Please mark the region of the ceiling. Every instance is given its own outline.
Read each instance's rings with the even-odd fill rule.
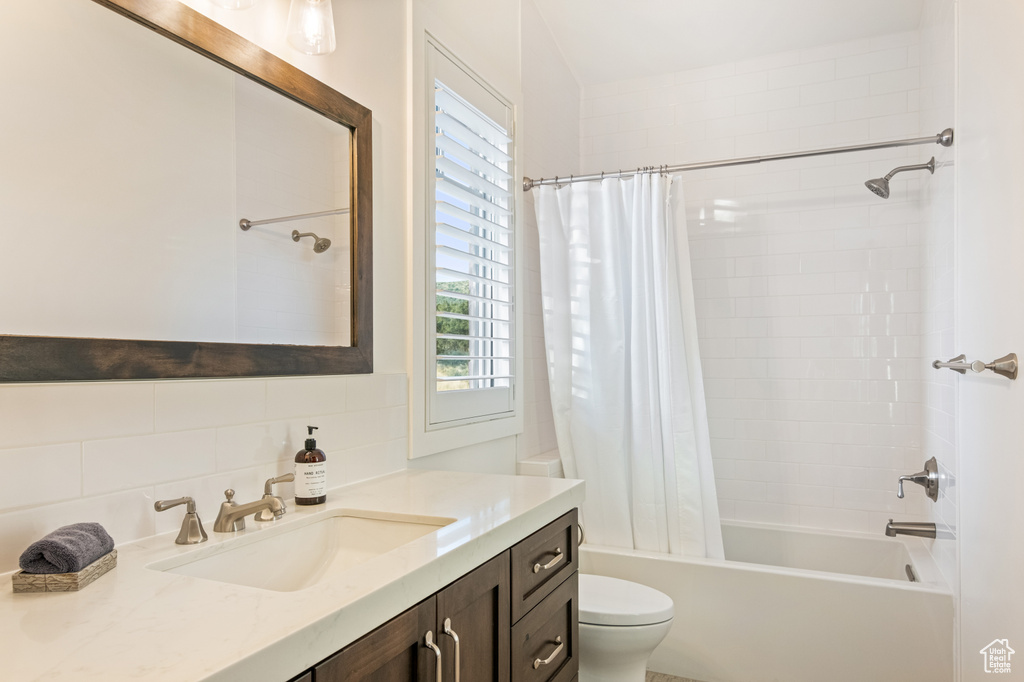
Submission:
[[[582,86],[666,73],[748,59],[769,54],[917,29],[927,0],[533,0]]]

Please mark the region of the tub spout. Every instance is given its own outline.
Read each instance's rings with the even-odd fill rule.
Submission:
[[[886,536],[895,537],[898,535],[906,535],[936,539],[936,527],[935,523],[904,522],[895,522],[890,518],[885,529]]]

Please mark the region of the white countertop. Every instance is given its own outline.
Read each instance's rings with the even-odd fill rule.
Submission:
[[[581,481],[465,473],[409,470],[329,491],[326,505],[299,507],[289,504],[288,514],[272,524],[247,523],[248,529],[237,534],[212,532],[213,519],[202,519],[211,539],[202,545],[175,546],[173,532],[118,546],[118,566],[80,592],[13,594],[8,573],[0,581],[0,674],[5,682],[36,680],[83,682],[138,679],[173,682],[218,681],[285,682],[583,502],[584,489]],[[456,522],[346,571],[344,575],[301,591],[279,592],[212,581],[150,569],[147,565],[262,530],[332,510],[347,509],[454,518]]]

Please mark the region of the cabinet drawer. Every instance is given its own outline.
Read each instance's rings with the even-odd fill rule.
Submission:
[[[578,542],[577,511],[574,509],[511,548],[511,563],[512,623],[516,622],[526,614],[578,568]]]
[[[570,682],[578,672],[578,573],[573,573],[546,598],[512,627],[512,682]]]

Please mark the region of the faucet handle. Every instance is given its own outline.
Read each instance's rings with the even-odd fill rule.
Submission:
[[[294,473],[289,473],[277,477],[268,479],[265,483],[264,495],[272,495],[272,486],[278,483],[294,481]]]
[[[193,498],[186,496],[177,499],[156,501],[153,506],[157,512],[161,512],[176,506],[183,504],[187,504],[187,513],[195,513],[196,507]]]
[[[178,535],[175,541],[176,544],[197,544],[207,540],[208,536],[196,511],[196,506],[193,498],[186,496],[174,500],[156,501],[153,506],[158,513],[182,504],[186,504],[186,512]]]
[[[261,522],[268,522],[280,518],[287,510],[284,500],[281,497],[273,495],[272,486],[277,483],[288,482],[294,481],[294,473],[289,473],[277,477],[268,479],[265,483],[264,493],[262,499],[276,498],[279,508],[277,511],[265,508],[255,514],[254,520]]]
[[[924,470],[920,472],[910,475],[903,475],[899,476],[897,497],[901,499],[904,498],[904,490],[903,485],[904,481],[910,481],[918,484],[925,488],[926,494],[932,501],[937,501],[939,490],[939,480],[937,463],[936,459],[933,457],[926,461]]]

